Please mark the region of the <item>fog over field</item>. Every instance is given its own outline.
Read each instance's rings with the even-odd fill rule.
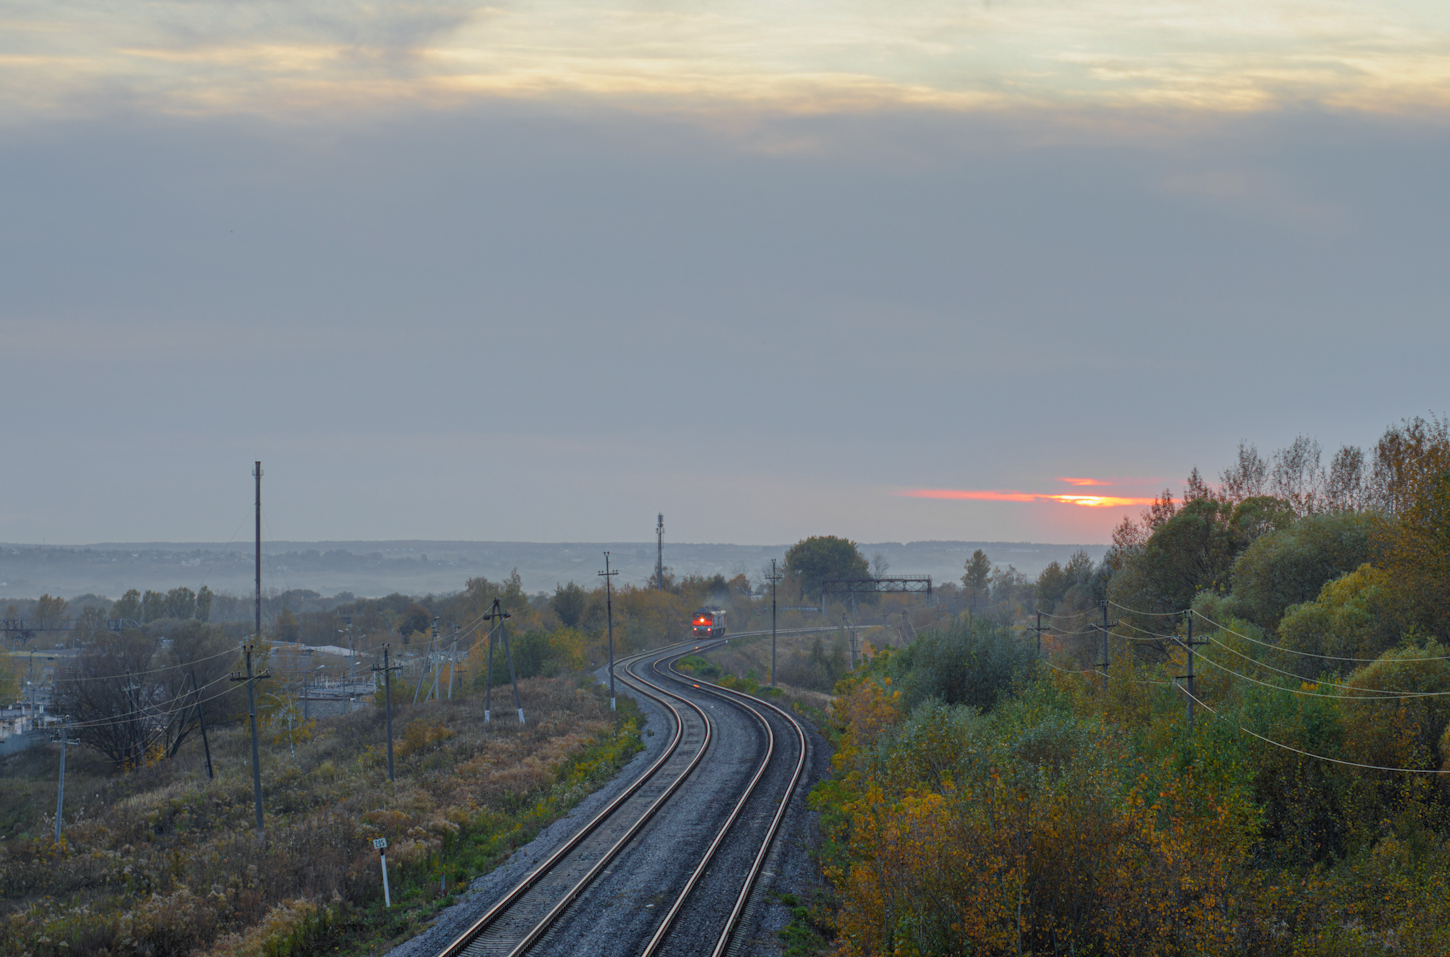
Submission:
[[[369,597],[395,592],[440,594],[460,590],[469,578],[505,579],[516,567],[527,592],[552,591],[556,584],[574,581],[591,588],[608,549],[612,567],[621,570],[617,583],[645,584],[653,573],[656,557],[655,542],[570,543],[408,541],[268,542],[263,545],[263,589],[311,589],[329,596],[343,591]],[[234,543],[106,543],[70,547],[0,544],[0,597],[33,598],[45,593],[69,597],[92,593],[116,599],[128,588],[165,590],[181,586],[245,595],[253,589],[254,561],[250,545]],[[860,543],[861,551],[869,560],[881,555],[893,575],[930,575],[935,582],[959,580],[965,561],[981,547],[995,563],[1035,576],[1051,561],[1065,562],[1079,547],[1097,561],[1107,546],[994,542],[927,541],[906,543]],[[781,559],[789,545],[666,543],[664,563],[676,576],[744,573],[758,582],[772,558]]]

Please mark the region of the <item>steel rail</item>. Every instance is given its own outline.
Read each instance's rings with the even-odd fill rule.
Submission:
[[[519,957],[538,940],[583,891],[612,862],[696,770],[708,750],[713,737],[713,721],[695,702],[650,680],[631,669],[644,658],[655,657],[650,669],[665,679],[658,665],[669,657],[668,676],[749,713],[766,728],[767,752],[746,788],[642,954],[648,957],[656,952],[690,895],[767,771],[775,752],[775,734],[768,721],[753,705],[763,704],[778,714],[794,728],[798,742],[797,764],[711,956],[718,957],[724,952],[753,889],[805,767],[807,738],[796,719],[775,705],[732,690],[694,682],[673,668],[676,660],[691,652],[710,649],[734,638],[757,637],[770,632],[744,632],[711,639],[687,641],[637,654],[617,663],[625,683],[667,709],[674,717],[675,733],[653,764],[446,947],[439,957],[459,957],[557,867],[675,757],[685,737],[685,716],[673,701],[681,702],[700,717],[705,731],[698,750],[689,763],[633,823],[507,952],[509,957]]]
[[[768,722],[752,708],[743,708],[755,717],[765,729],[767,742],[765,754],[750,782],[701,858],[698,864],[641,953],[641,957],[652,957],[661,945],[690,894],[696,886],[735,822],[753,795],[757,786],[768,768],[775,751],[775,734]],[[653,663],[652,670],[663,677],[664,673],[658,669],[662,657]],[[671,661],[669,669],[673,676],[681,680],[685,677],[675,670]],[[708,692],[706,688],[693,682],[687,682],[697,689]]]
[[[459,957],[493,924],[518,902],[657,774],[677,753],[685,733],[684,715],[668,700],[643,692],[666,707],[675,717],[675,734],[658,759],[634,782],[593,817],[572,837],[553,852],[517,885],[492,906],[441,952],[439,957]],[[511,949],[510,954],[518,954],[537,939],[568,903],[572,901],[609,861],[628,843],[696,768],[709,748],[713,726],[701,708],[680,697],[698,713],[704,725],[705,733],[699,749],[688,765],[628,830],[600,859],[529,932],[520,944]]]
[[[807,740],[803,728],[794,717],[773,703],[730,689],[717,689],[715,693],[733,695],[746,700],[742,703],[749,710],[755,712],[754,703],[763,704],[784,718],[795,731],[798,739],[798,756],[791,780],[784,792],[770,826],[743,884],[735,904],[710,957],[720,957],[725,953],[736,926],[742,915],[757,881],[767,856],[790,804],[790,800],[796,789],[804,772],[807,753]]]

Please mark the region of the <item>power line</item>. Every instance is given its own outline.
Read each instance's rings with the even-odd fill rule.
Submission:
[[[1381,766],[1349,761],[1312,753],[1274,740],[1237,724],[1237,722],[1230,723],[1240,731],[1276,747],[1314,759],[1357,768],[1402,773],[1435,774],[1450,774],[1450,769],[1440,770]],[[1195,698],[1195,700],[1221,720],[1227,720],[1227,718],[1201,700]]]
[[[1365,658],[1316,654],[1311,652],[1301,651],[1276,644],[1259,640],[1233,630],[1193,609],[1188,611],[1220,630],[1259,645],[1292,654],[1303,656],[1323,659],[1367,663],[1374,663],[1386,660],[1381,658]],[[1417,661],[1431,661],[1450,660],[1450,656],[1438,656],[1425,658],[1407,659]]]
[[[220,652],[192,660],[187,662],[139,672],[132,672],[129,676],[136,677],[163,672],[176,669],[193,667],[197,663],[207,661],[227,655],[239,655],[239,650],[232,649]],[[128,674],[67,676],[63,677],[59,674],[60,669],[58,666],[56,676],[53,680],[57,682],[73,682],[103,680],[115,680],[128,677]]]
[[[1326,680],[1318,680],[1280,670],[1251,658],[1220,642],[1208,639],[1219,646],[1256,664],[1286,676],[1317,685],[1325,685],[1355,692],[1357,694],[1341,695],[1320,694],[1273,685],[1236,672],[1203,655],[1204,660],[1229,674],[1263,686],[1306,696],[1347,700],[1403,700],[1412,698],[1450,696],[1450,691],[1432,692],[1401,692],[1376,688],[1362,689]],[[1181,643],[1179,636],[1154,633],[1130,624],[1134,628],[1158,639]],[[1130,636],[1119,636],[1132,640],[1151,640],[1134,638]]]

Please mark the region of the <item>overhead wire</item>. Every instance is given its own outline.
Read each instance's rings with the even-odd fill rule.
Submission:
[[[1325,655],[1302,651],[1276,644],[1259,640],[1243,634],[1207,617],[1193,608],[1188,611],[1209,624],[1220,630],[1256,644],[1291,654],[1322,659],[1366,663],[1374,663],[1384,659]],[[1411,659],[1415,661],[1431,661],[1450,660],[1450,655]]]
[[[1400,773],[1433,774],[1450,774],[1450,769],[1437,770],[1382,766],[1349,761],[1313,753],[1272,739],[1244,727],[1236,722],[1229,723],[1242,732],[1276,747],[1314,759],[1357,768]],[[1223,715],[1193,694],[1184,689],[1185,694],[1220,719],[1227,721],[1227,717]]]
[[[1235,676],[1267,687],[1310,696],[1351,700],[1402,700],[1410,698],[1450,696],[1450,691],[1416,692],[1373,688],[1363,689],[1326,680],[1317,680],[1278,669],[1249,657],[1209,636],[1206,640],[1248,660],[1252,663],[1291,678],[1317,685],[1326,685],[1357,693],[1344,695],[1318,694],[1269,684],[1239,673],[1216,662],[1208,656],[1200,653],[1202,659],[1217,668]],[[1158,634],[1129,624],[1134,628],[1156,638],[1182,644],[1184,639],[1179,636]]]

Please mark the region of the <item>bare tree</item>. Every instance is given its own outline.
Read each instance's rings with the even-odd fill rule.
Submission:
[[[83,639],[83,649],[70,663],[57,669],[54,695],[57,708],[69,717],[74,734],[83,743],[110,757],[118,765],[138,765],[153,756],[171,757],[199,726],[198,706],[222,694],[214,688],[234,661],[229,642],[222,633],[193,620],[180,627],[164,648],[159,639],[138,628],[119,633],[94,628]],[[214,699],[209,705],[213,712],[220,711]]]
[[[882,552],[877,552],[873,555],[872,562],[872,575],[876,578],[882,578],[886,577],[890,567],[889,563]]]
[[[1450,467],[1450,421],[1435,415],[1428,420],[1418,417],[1390,426],[1376,444],[1366,497],[1374,506],[1397,515],[1413,502],[1425,480]]]
[[[1250,497],[1263,495],[1269,466],[1259,455],[1255,444],[1240,441],[1236,463],[1221,474],[1221,481],[1224,495],[1231,501],[1238,502]]]
[[[1303,516],[1323,510],[1325,502],[1326,474],[1321,464],[1321,448],[1315,439],[1300,435],[1290,446],[1275,453],[1270,474],[1270,488],[1273,495],[1288,502],[1297,514]]]
[[[1324,493],[1326,507],[1332,511],[1358,511],[1368,506],[1368,488],[1365,456],[1363,450],[1355,446],[1343,446],[1335,453],[1330,465]]]

